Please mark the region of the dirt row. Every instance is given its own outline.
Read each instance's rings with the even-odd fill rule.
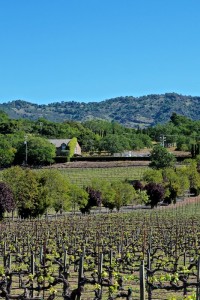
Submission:
[[[114,161],[108,162],[110,161],[105,162],[95,161],[97,162],[82,161],[80,162],[71,162],[58,164],[54,164],[47,168],[57,168],[55,169],[62,168],[104,168],[123,167],[142,166],[147,166],[149,165],[149,161]]]

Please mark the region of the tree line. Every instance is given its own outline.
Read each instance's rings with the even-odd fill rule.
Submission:
[[[48,139],[55,138],[59,139],[64,138],[68,139],[77,138],[83,153],[92,154],[96,152],[100,153],[104,152],[111,154],[125,150],[141,149],[145,147],[151,147],[151,138],[146,134],[138,132],[134,129],[126,128],[115,122],[110,122],[98,120],[82,123],[71,121],[59,123],[48,121],[43,118],[33,121],[26,119],[20,119],[18,120],[10,119],[6,113],[0,111],[0,166],[3,167],[14,165],[21,165],[25,159],[26,155],[26,150],[28,150],[28,165],[49,164],[53,163],[56,155],[56,148],[50,143]]]
[[[184,151],[194,151],[194,146],[199,146],[200,140],[199,132],[200,130],[200,120],[192,120],[187,117],[173,113],[171,116],[170,121],[164,124],[159,124],[153,127],[149,127],[143,130],[143,132],[150,136],[152,140],[162,143],[161,142],[162,137],[164,137],[164,144],[176,144],[176,149]],[[192,154],[200,154],[199,149],[198,149],[197,153]]]
[[[53,122],[47,120],[43,118],[33,121],[26,119],[10,119],[5,112],[0,111],[0,167],[4,167],[14,165],[20,165],[24,162],[26,155],[26,144],[28,147],[28,164],[32,165],[43,164],[41,165],[53,163],[56,155],[56,148],[50,143],[48,139],[55,138],[77,138],[84,155],[92,155],[95,153],[100,155],[103,153],[112,154],[130,150],[138,150],[146,148],[152,148],[152,142],[162,143],[162,137],[164,145],[175,143],[177,150],[184,150],[192,152],[193,156],[200,154],[199,139],[198,133],[200,129],[200,121],[193,121],[186,117],[173,113],[169,122],[163,125],[158,125],[144,129],[139,129],[127,128],[115,122],[111,122],[100,120],[91,120],[83,123],[72,121],[65,121],[61,123]]]
[[[126,205],[135,199],[139,197],[137,192],[132,185],[126,182],[117,182],[111,183],[108,181],[93,180],[90,185],[82,188],[74,184],[72,184],[64,174],[57,170],[53,169],[34,170],[27,168],[22,168],[19,166],[13,166],[15,167],[8,168],[1,172],[0,193],[0,217],[3,218],[5,212],[12,212],[16,211],[18,215],[23,218],[34,217],[45,214],[50,209],[57,212],[72,211],[79,210],[83,213],[89,213],[92,207],[95,206],[99,207],[104,206],[111,210],[115,208],[119,210],[121,206]]]
[[[0,192],[0,218],[3,218],[5,212],[12,212],[16,211],[21,218],[36,217],[45,213],[52,208],[55,212],[72,211],[80,210],[83,213],[90,213],[92,207],[105,207],[112,211],[114,209],[119,211],[122,206],[142,204],[151,206],[153,209],[160,201],[167,204],[176,203],[177,197],[185,196],[187,192],[197,196],[200,192],[200,176],[198,169],[200,162],[200,157],[185,160],[182,165],[176,166],[174,156],[161,146],[157,145],[152,152],[150,167],[144,174],[142,180],[128,181],[130,180],[111,182],[108,180],[98,180],[94,178],[89,185],[82,188],[70,182],[64,173],[54,169],[48,169],[34,170],[27,168],[22,168],[18,166],[14,166],[6,169],[1,172]]]
[[[149,165],[150,168],[143,174],[142,182],[138,182],[135,188],[139,187],[140,191],[141,190],[145,189],[149,198],[148,203],[152,208],[156,206],[160,201],[167,204],[176,203],[177,197],[184,197],[187,195],[199,196],[200,192],[200,175],[199,171],[200,161],[200,155],[198,155],[194,158],[185,159],[181,165],[177,165],[174,155],[168,152],[167,149],[160,145],[156,145],[153,149],[151,153],[151,161]]]

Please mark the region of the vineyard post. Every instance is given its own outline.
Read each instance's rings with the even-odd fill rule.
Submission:
[[[38,227],[36,223],[35,230],[36,239],[38,239]]]
[[[187,284],[185,280],[183,283],[183,288],[184,290],[183,295],[186,296],[187,294]],[[184,253],[183,262],[185,268],[186,266],[186,252],[184,249]]]
[[[103,253],[100,253],[99,256],[98,271],[98,282],[100,285],[101,281],[101,277],[103,265]]]
[[[6,249],[7,245],[6,244],[6,240],[4,243],[4,255],[6,255]]]
[[[42,266],[43,262],[43,246],[41,246],[40,249],[40,263]]]
[[[141,263],[140,268],[140,300],[145,300],[145,278],[144,263],[144,259]]]
[[[149,241],[149,251],[151,254],[152,240],[152,229],[150,230]]]
[[[110,268],[112,266],[113,252],[111,248],[109,257],[110,263]]]
[[[3,255],[4,267],[6,267],[6,245],[7,247],[6,242],[5,240],[4,245],[4,251]]]
[[[80,283],[82,279],[84,276],[83,271],[84,257],[82,254],[80,257],[79,270],[78,285],[79,287],[80,285]]]
[[[33,252],[31,255],[31,272],[33,276],[35,273],[35,260]]]
[[[66,271],[67,257],[67,251],[65,248],[64,253],[64,274]]]
[[[42,260],[42,264],[45,268],[46,262],[47,246],[47,245],[49,237],[49,230],[46,230],[45,239],[44,237],[43,246],[43,253]],[[43,287],[43,299],[45,299],[45,276],[42,283]],[[48,219],[49,221],[48,216],[47,214],[47,225],[48,227],[46,228],[49,228],[48,223],[49,225]]]
[[[103,253],[100,253],[99,256],[98,271],[98,282],[101,286],[101,290],[100,295],[102,295],[102,278],[103,264]]]
[[[151,268],[151,255],[150,250],[147,250],[147,266],[150,271]]]
[[[84,275],[83,265],[84,263],[84,256],[82,255],[81,254],[79,264],[79,268],[78,283],[78,288],[80,288],[82,279],[83,279]],[[77,300],[81,300],[81,295],[77,295]]]
[[[150,275],[151,265],[151,254],[149,249],[147,252],[147,280],[148,280],[150,276],[148,275]],[[147,286],[148,292],[148,300],[151,300],[152,298],[152,293],[151,286],[149,285]]]
[[[184,266],[186,266],[186,251],[184,251]]]
[[[143,258],[144,260],[145,255],[146,241],[146,229],[144,226],[143,235],[143,247],[142,245]]]
[[[200,300],[200,257],[198,258],[197,271],[197,283],[196,296],[196,300]]]
[[[58,234],[57,241],[58,244],[62,243],[61,242],[61,238],[60,234]]]
[[[8,268],[11,272],[11,267],[12,261],[11,254],[9,254],[8,259]]]
[[[35,260],[33,252],[31,255],[31,274],[34,275],[35,273]],[[31,297],[35,296],[34,295],[33,288],[33,280],[31,286],[30,284],[31,290]]]

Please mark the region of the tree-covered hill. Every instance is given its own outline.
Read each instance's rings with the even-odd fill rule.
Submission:
[[[99,119],[110,121],[115,121],[127,127],[138,127],[142,128],[155,125],[159,123],[164,123],[168,121],[173,112],[186,116],[194,120],[198,120],[200,115],[200,97],[185,96],[174,93],[168,93],[160,95],[151,95],[139,97],[138,98],[130,96],[123,97],[119,97],[99,102],[93,102],[87,103],[71,101],[67,101],[57,102],[46,105],[40,105],[21,100],[17,100],[6,103],[0,104],[0,109],[6,112],[10,118],[24,118],[32,120],[36,120],[41,117],[51,121],[60,122],[67,120],[71,120],[84,122],[88,120]]]

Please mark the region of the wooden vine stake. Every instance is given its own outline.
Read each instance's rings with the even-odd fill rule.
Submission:
[[[67,270],[66,271],[67,261],[67,251],[65,248],[64,253],[64,266],[63,264],[64,274]]]
[[[149,277],[152,275],[150,275],[151,265],[151,255],[150,250],[147,250],[147,277],[149,281]],[[149,285],[147,285],[148,296],[148,300],[151,300],[152,298],[152,293],[151,286]]]
[[[109,257],[110,269],[112,265],[113,256],[113,252],[111,248]]]
[[[33,252],[31,255],[31,274],[34,275],[35,275],[35,258]],[[34,295],[33,288],[34,288],[33,284],[33,280],[30,286],[31,286],[31,296],[33,299]]]
[[[82,287],[81,286],[81,282],[84,276],[84,272],[83,268],[84,262],[84,257],[82,254],[80,257],[79,265],[79,269],[78,284],[78,288]],[[81,300],[81,296],[79,295],[77,295],[77,300]]]
[[[98,271],[98,283],[101,284],[101,280],[103,267],[103,253],[100,253],[99,256]]]
[[[145,300],[145,278],[144,263],[144,259],[141,263],[140,268],[140,300]]]
[[[40,264],[43,265],[43,246],[41,246],[40,249]]]
[[[12,261],[11,254],[9,254],[8,259],[8,268],[10,271],[11,273],[11,267]]]
[[[99,297],[100,300],[102,296],[102,279],[103,263],[103,253],[101,253],[99,254],[98,269],[98,283],[101,287],[100,291],[98,292],[100,292]]]
[[[6,240],[4,243],[3,259],[3,262],[5,268],[6,266]]]
[[[197,283],[196,296],[196,300],[200,300],[200,257],[198,258],[197,271]]]

